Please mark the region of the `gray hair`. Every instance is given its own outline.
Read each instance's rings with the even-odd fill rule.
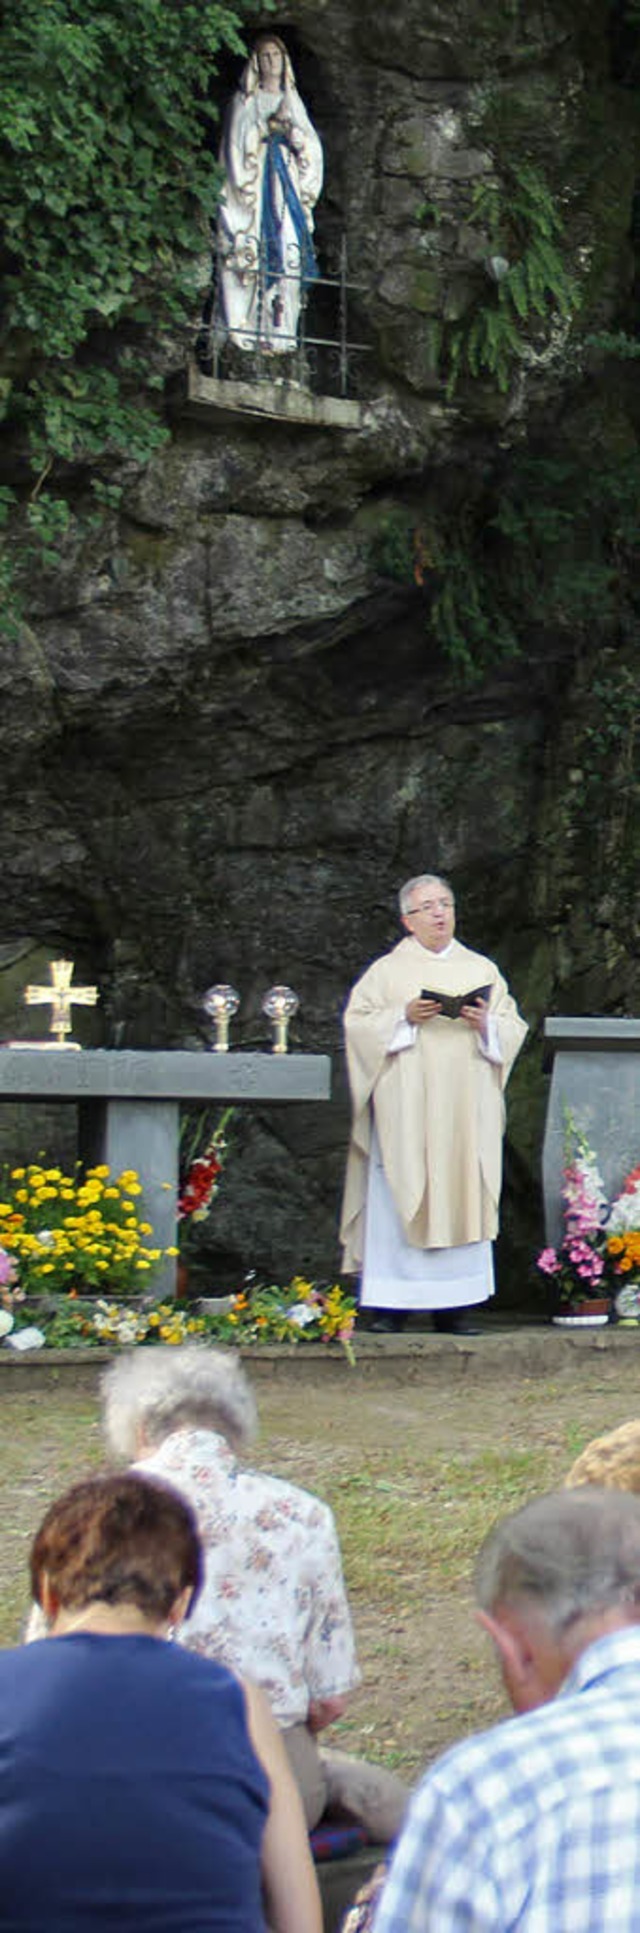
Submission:
[[[581,1616],[621,1604],[640,1605],[640,1500],[632,1494],[586,1485],[581,1488],[552,1493],[530,1503],[494,1527],[480,1550],[475,1573],[476,1602],[487,1612],[517,1605],[539,1609],[556,1637]]]
[[[131,1461],[139,1451],[139,1434],[142,1429],[146,1442],[156,1447],[172,1430],[187,1426],[211,1429],[224,1436],[236,1451],[249,1442],[257,1432],[256,1402],[237,1353],[198,1343],[146,1350],[137,1347],[115,1362],[100,1381],[104,1431],[111,1451],[118,1460]]]
[[[398,895],[400,912],[403,917],[407,914],[410,902],[416,889],[436,885],[444,888],[450,895],[453,903],[455,904],[453,891],[448,881],[440,875],[427,874],[417,876],[407,881],[401,888]]]

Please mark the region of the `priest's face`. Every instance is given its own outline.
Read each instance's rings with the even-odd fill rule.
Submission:
[[[448,945],[453,937],[455,928],[455,906],[450,890],[443,882],[433,879],[416,888],[410,908],[403,917],[403,922],[409,933],[418,939],[425,948],[439,953]]]

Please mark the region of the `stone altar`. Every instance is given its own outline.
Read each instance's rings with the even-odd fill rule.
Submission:
[[[91,1166],[105,1161],[115,1174],[132,1167],[137,1170],[143,1190],[140,1206],[153,1227],[155,1243],[164,1248],[176,1243],[179,1153],[179,1105],[207,1106],[218,1101],[232,1104],[330,1100],[331,1060],[326,1055],[232,1052],[221,1057],[209,1052],[84,1050],[76,1055],[55,1048],[45,1053],[35,1048],[0,1048],[0,1101],[68,1101],[78,1107],[78,1148],[80,1160]],[[153,1280],[160,1294],[175,1293],[176,1264],[168,1258]]]
[[[627,1173],[640,1162],[640,1019],[589,1017],[552,1017],[545,1022],[546,1059],[553,1064],[543,1147],[543,1181],[546,1243],[556,1246],[563,1236],[561,1184],[565,1155],[565,1111],[568,1107],[595,1152],[608,1198],[617,1193]]]

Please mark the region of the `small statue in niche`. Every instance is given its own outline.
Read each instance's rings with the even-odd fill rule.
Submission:
[[[296,345],[302,293],[317,274],[312,238],[313,210],[321,189],[323,173],[323,149],[297,88],[290,58],[282,39],[268,32],[258,37],[226,116],[220,156],[226,177],[220,200],[217,237],[220,320],[225,338],[243,352],[293,353]]]

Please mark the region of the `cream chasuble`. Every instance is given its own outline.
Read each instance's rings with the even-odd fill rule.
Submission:
[[[495,963],[454,941],[439,954],[430,951],[411,935],[369,969],[354,988],[345,1013],[346,1050],[353,1105],[353,1125],[346,1177],[341,1231],[345,1271],[359,1271],[365,1258],[362,1302],[399,1307],[452,1307],[485,1299],[494,1286],[489,1244],[497,1234],[504,1123],[504,1088],[527,1029]],[[406,1004],[423,990],[462,995],[482,985],[491,985],[489,1009],[491,1036],[488,1053],[467,1023],[439,1016],[413,1029],[404,1020]]]

